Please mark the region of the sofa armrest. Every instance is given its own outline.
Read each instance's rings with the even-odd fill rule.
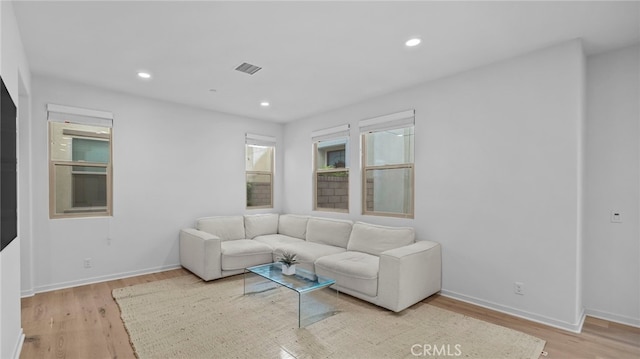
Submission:
[[[418,241],[413,244],[385,251],[380,254],[378,291],[379,305],[396,312],[400,311],[441,290],[441,247],[439,243],[428,241]]]
[[[206,281],[222,277],[221,268],[221,240],[219,237],[209,233],[190,228],[180,230],[179,244],[180,260],[181,265],[200,277]]]

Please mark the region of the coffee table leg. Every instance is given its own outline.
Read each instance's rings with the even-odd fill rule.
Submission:
[[[249,271],[245,270],[243,275],[244,289],[244,295],[255,293],[258,293],[277,288],[278,284],[274,283],[274,282],[256,274]]]
[[[338,295],[338,291],[327,288],[321,288],[323,289],[299,293],[299,306],[298,311],[299,317],[298,323],[300,328],[304,327],[331,316],[337,313]]]

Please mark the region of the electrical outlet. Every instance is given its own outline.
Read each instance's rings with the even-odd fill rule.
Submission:
[[[621,223],[623,222],[622,217],[622,213],[619,211],[613,210],[612,212],[611,210],[611,215],[610,219],[611,223]]]
[[[520,282],[515,282],[514,285],[514,293],[520,295],[524,295],[524,283]]]
[[[92,267],[92,262],[91,258],[85,258],[84,261],[84,268],[87,269]]]

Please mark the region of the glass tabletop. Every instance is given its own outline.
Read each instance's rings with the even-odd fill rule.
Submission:
[[[246,270],[268,279],[281,285],[296,291],[300,293],[310,291],[335,284],[335,280],[317,275],[302,268],[296,267],[296,273],[293,275],[284,275],[281,268],[282,264],[280,263],[272,263],[246,268]]]

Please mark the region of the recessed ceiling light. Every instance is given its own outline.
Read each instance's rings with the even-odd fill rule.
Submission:
[[[145,79],[149,79],[151,78],[151,74],[146,72],[139,72],[137,73],[138,77]]]
[[[263,107],[269,107],[270,105],[270,103],[266,101],[264,101],[259,104]]]
[[[414,38],[407,40],[405,43],[406,46],[411,47],[417,46],[417,45],[421,43],[421,39],[419,38]]]

